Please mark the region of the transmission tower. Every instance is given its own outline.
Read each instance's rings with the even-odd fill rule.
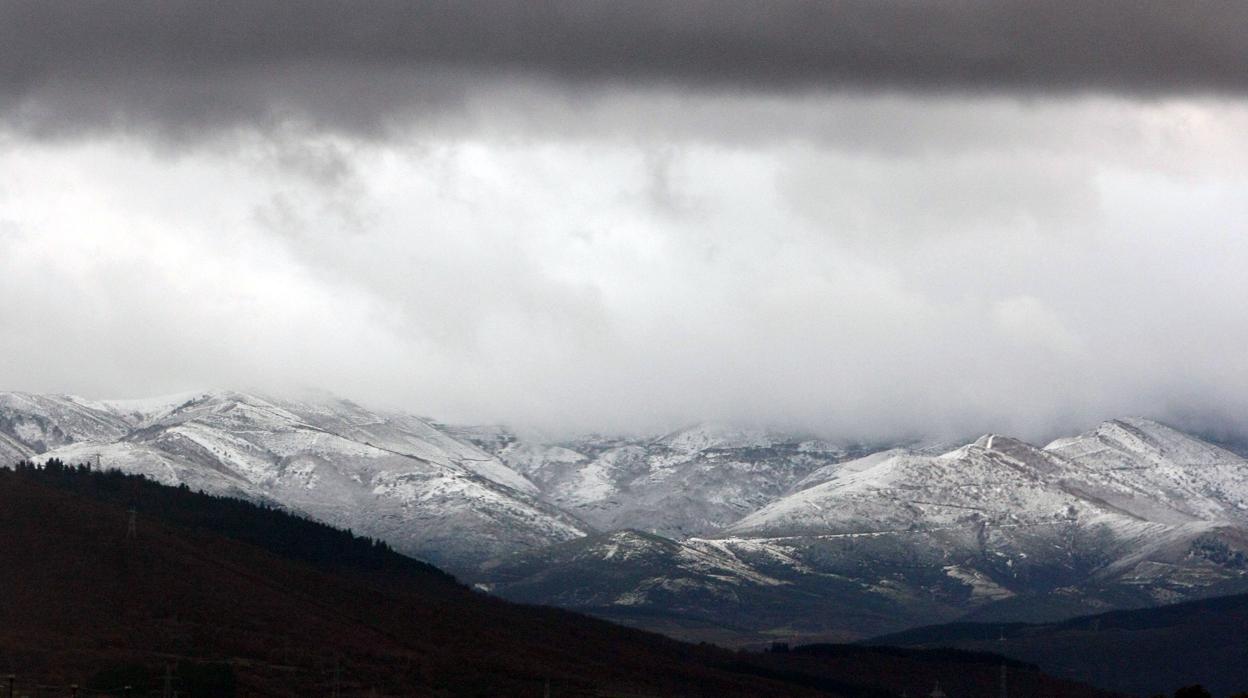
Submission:
[[[1001,628],[1000,635],[1000,641],[1002,648],[1002,662],[1000,668],[1000,698],[1008,698],[1008,687],[1007,666],[1004,651],[1004,647],[1006,639],[1004,633],[1004,628]]]
[[[334,672],[332,694],[333,698],[339,698],[340,694],[339,690],[341,674],[341,665],[340,656],[335,656]]]

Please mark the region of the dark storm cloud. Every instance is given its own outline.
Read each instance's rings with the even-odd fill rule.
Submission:
[[[196,133],[204,127],[265,126],[292,121],[373,133],[416,112],[458,106],[468,92],[524,76],[566,86],[648,86],[758,92],[831,89],[1042,92],[1099,91],[1145,95],[1200,92],[1239,93],[1248,88],[1248,4],[1233,2],[1157,2],[1136,0],[950,1],[745,2],[736,0],[704,0],[608,2],[593,0],[410,2],[50,2],[41,0],[0,3],[0,114],[25,130],[49,132],[120,126],[157,126],[174,135]]]

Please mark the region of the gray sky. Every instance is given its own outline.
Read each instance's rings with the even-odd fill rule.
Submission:
[[[208,386],[313,387],[461,421],[501,421],[556,430],[650,429],[704,419],[768,422],[854,437],[997,430],[1034,438],[1127,413],[1214,424],[1238,424],[1248,405],[1248,99],[1248,7],[1241,3],[1056,2],[436,3],[257,3],[0,3],[0,387],[127,397]]]

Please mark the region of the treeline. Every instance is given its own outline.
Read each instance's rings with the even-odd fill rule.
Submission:
[[[1214,698],[1212,694],[1201,685],[1194,685],[1181,688],[1175,691],[1174,698]],[[1248,692],[1242,692],[1231,695],[1227,698],[1248,698]],[[1157,694],[1152,698],[1169,698],[1164,694]]]
[[[193,491],[184,484],[176,487],[161,484],[141,475],[128,474],[117,470],[94,470],[85,464],[69,465],[58,459],[51,459],[42,465],[27,461],[18,462],[10,469],[0,469],[0,486],[6,478],[21,478],[103,502],[135,509],[138,519],[151,518],[192,530],[215,533],[271,551],[282,556],[323,567],[436,575],[452,583],[454,578],[433,566],[397,553],[385,542],[356,535],[267,504]]]
[[[1197,684],[1197,686],[1185,686],[1174,693],[1174,698],[1213,698],[1213,694],[1208,692],[1204,687]],[[1228,698],[1248,698],[1248,692],[1233,694],[1235,695]],[[1163,693],[1159,693],[1152,698],[1169,698]]]

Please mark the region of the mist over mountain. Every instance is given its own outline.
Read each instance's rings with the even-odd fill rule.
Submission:
[[[1248,330],[1239,302],[1248,292],[1248,188],[1241,170],[1248,137],[1239,32],[1245,13],[1218,3],[1047,3],[1038,8],[984,2],[928,3],[701,3],[640,10],[596,2],[509,3],[484,0],[419,10],[379,1],[359,16],[318,0],[257,9],[250,3],[159,3],[72,10],[23,1],[5,5],[0,82],[0,246],[0,386],[28,392],[140,397],[223,385],[283,395],[310,385],[394,410],[417,408],[453,423],[509,425],[557,434],[662,432],[702,421],[772,427],[867,442],[928,435],[955,440],[993,431],[1040,443],[1122,415],[1142,415],[1197,432],[1209,426],[1243,437],[1248,385],[1241,352]]]

